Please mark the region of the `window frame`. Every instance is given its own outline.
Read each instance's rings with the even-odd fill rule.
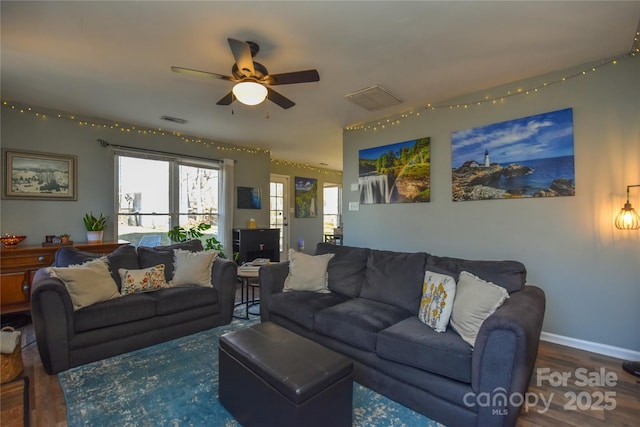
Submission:
[[[141,215],[166,215],[169,219],[169,230],[180,223],[180,217],[184,215],[187,216],[194,213],[186,212],[180,212],[180,166],[215,169],[218,172],[218,207],[220,207],[221,200],[223,197],[223,190],[221,175],[221,161],[216,159],[208,159],[196,157],[182,156],[143,150],[130,150],[118,149],[114,151],[114,179],[115,183],[114,202],[115,219],[114,223],[115,227],[115,236],[120,237],[120,231],[118,217],[127,213],[120,212],[120,157],[125,157],[150,160],[160,161],[168,163],[168,188],[169,212],[161,212],[141,213]],[[220,227],[218,227],[215,233],[215,238],[220,239]],[[221,215],[218,209],[218,213],[208,215],[216,216],[219,222]],[[196,214],[206,214],[197,212]]]

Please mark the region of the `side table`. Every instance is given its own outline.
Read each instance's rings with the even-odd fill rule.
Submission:
[[[234,316],[234,317],[248,319],[250,314],[257,314],[255,313],[250,313],[249,310],[250,306],[257,304],[260,300],[255,298],[255,288],[260,285],[254,281],[259,278],[259,267],[251,266],[250,267],[244,266],[240,266],[237,271],[237,275],[241,282],[241,301],[235,304],[235,306],[245,305],[245,317]],[[251,299],[249,299],[249,289],[251,286]]]

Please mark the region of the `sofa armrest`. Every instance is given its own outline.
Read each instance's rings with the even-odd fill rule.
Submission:
[[[536,358],[545,309],[545,293],[539,288],[528,284],[520,291],[512,293],[502,306],[482,324],[475,343],[472,360],[472,388],[476,394],[487,393],[493,403],[495,396],[504,394],[505,400],[495,399],[499,402],[504,402],[506,406],[494,407],[487,405],[479,405],[479,426],[514,426],[519,412],[519,407],[513,406],[510,397],[517,393],[524,396],[530,381]]]
[[[289,261],[264,265],[259,270],[260,296],[261,301],[260,306],[261,321],[266,322],[270,320],[269,303],[271,295],[282,292],[285,280],[289,272]]]
[[[63,282],[59,279],[50,276],[46,269],[40,269],[35,273],[31,291],[31,314],[39,352],[44,367],[47,373],[54,374],[70,368],[69,352],[70,342],[74,332],[74,313],[71,298]]]
[[[220,301],[221,311],[225,324],[232,322],[236,291],[238,282],[237,277],[237,265],[234,261],[222,258],[216,258],[213,263],[211,280],[213,285],[218,290]]]

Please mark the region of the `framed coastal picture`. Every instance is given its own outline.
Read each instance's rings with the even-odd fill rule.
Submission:
[[[359,187],[361,204],[412,203],[430,201],[430,137],[421,138],[362,150],[359,151]]]
[[[470,129],[452,132],[452,200],[457,201],[574,196],[575,190],[573,119],[572,108],[564,109]]]
[[[57,200],[72,201],[77,199],[77,156],[8,149],[2,149],[3,175],[3,199]]]
[[[317,186],[317,179],[300,177],[295,177],[295,218],[313,218],[317,217],[317,195],[318,191]]]
[[[261,209],[261,193],[259,188],[255,187],[242,187],[240,185],[237,189],[237,208],[242,209]]]

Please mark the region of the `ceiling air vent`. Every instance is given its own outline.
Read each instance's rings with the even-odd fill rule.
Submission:
[[[161,119],[167,121],[180,124],[184,124],[188,123],[188,121],[184,119],[179,118],[170,116],[162,116]]]
[[[369,111],[374,111],[402,103],[400,99],[396,97],[380,86],[376,85],[371,87],[365,88],[344,96],[346,99],[363,108]]]

